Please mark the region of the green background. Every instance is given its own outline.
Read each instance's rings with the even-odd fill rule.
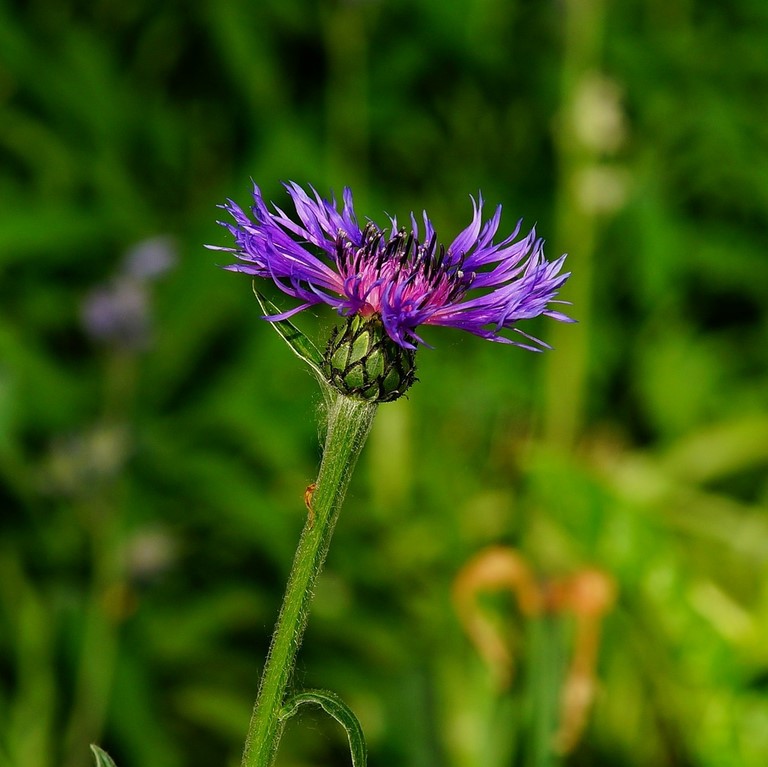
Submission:
[[[203,243],[230,244],[215,206],[229,196],[247,206],[252,177],[278,205],[288,204],[280,181],[311,183],[323,194],[351,185],[361,219],[426,210],[448,243],[470,221],[470,193],[504,205],[503,231],[536,223],[552,259],[567,250],[573,276],[563,292],[580,324],[528,323],[557,349],[539,356],[444,329],[425,329],[417,382],[407,400],[382,406],[339,524],[297,669],[297,686],[333,688],[356,711],[368,736],[372,767],[638,766],[763,767],[768,759],[768,255],[768,5],[762,0],[535,0],[297,0],[0,2],[0,767],[76,767],[89,764],[88,742],[99,741],[122,767],[237,765],[267,643],[304,515],[303,493],[318,468],[317,389],[311,377],[260,316],[247,278],[219,270]],[[505,594],[477,597],[512,648],[516,671],[502,690],[463,629],[450,594],[462,566],[491,544],[517,551],[545,586],[595,567],[612,579],[619,595],[601,623],[595,699],[579,741],[565,756],[549,754],[547,721],[558,723],[557,701],[574,644],[576,618],[565,609],[533,621]],[[115,284],[128,249],[156,236],[170,237],[178,257],[172,271],[136,287],[148,303],[152,327],[145,345],[93,340],[82,323],[83,303],[95,287]],[[291,722],[278,760],[281,767],[347,764],[345,737],[336,724],[310,712]],[[296,319],[307,333],[321,338],[334,318],[321,308]]]

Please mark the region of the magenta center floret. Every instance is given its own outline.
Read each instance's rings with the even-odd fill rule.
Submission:
[[[368,223],[364,229],[362,245],[358,248],[340,233],[336,245],[336,261],[342,281],[340,292],[357,301],[357,306],[350,306],[350,311],[367,316],[374,313],[386,318],[406,314],[416,321],[420,312],[425,318],[414,324],[421,324],[436,310],[461,298],[472,283],[475,274],[465,274],[458,263],[450,263],[443,246],[438,244],[434,232],[429,242],[423,245],[409,232],[402,228],[389,240],[374,223]]]

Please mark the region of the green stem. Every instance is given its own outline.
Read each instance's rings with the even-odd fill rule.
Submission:
[[[367,437],[377,405],[339,395],[329,405],[327,434],[321,467],[311,501],[311,509],[297,548],[281,611],[277,621],[246,740],[241,767],[269,767],[273,764],[283,727],[280,714],[307,620],[308,611],[317,577],[322,569],[335,525],[353,469]]]
[[[78,669],[72,701],[70,705],[70,719],[65,739],[66,752],[63,761],[64,767],[74,767],[83,763],[83,753],[87,752],[88,744],[101,737],[108,711],[119,644],[119,616],[109,614],[107,600],[111,589],[119,590],[123,583],[122,563],[118,551],[121,530],[116,508],[109,508],[111,500],[103,496],[83,510],[87,512],[84,523],[87,527],[90,539],[93,575],[84,616]]]
[[[576,333],[571,326],[555,323],[549,340],[560,352],[547,360],[545,396],[545,431],[550,444],[566,448],[572,446],[578,437],[583,424],[587,402],[592,322],[591,317],[595,250],[601,224],[595,212],[586,209],[577,192],[579,178],[601,159],[600,152],[584,144],[574,130],[574,91],[591,73],[600,72],[602,67],[602,51],[605,28],[605,0],[566,0],[562,3],[563,15],[563,58],[561,72],[561,114],[556,139],[556,149],[559,179],[556,206],[557,242],[573,244],[573,251],[568,256],[569,270],[574,273],[562,295],[574,305],[574,315],[580,324]]]
[[[559,715],[559,699],[563,676],[562,650],[560,644],[560,632],[556,617],[551,615],[543,615],[533,619],[529,625],[530,635],[530,687],[531,719],[530,742],[532,746],[529,764],[533,767],[557,767],[561,760],[554,750],[554,740],[557,728]]]

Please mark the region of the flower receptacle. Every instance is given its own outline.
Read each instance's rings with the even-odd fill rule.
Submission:
[[[391,402],[402,396],[415,381],[415,351],[403,348],[393,341],[386,332],[380,318],[376,315],[365,317],[356,314],[350,317],[343,326],[334,328],[326,349],[323,364],[323,372],[331,385],[343,394],[371,402]]]

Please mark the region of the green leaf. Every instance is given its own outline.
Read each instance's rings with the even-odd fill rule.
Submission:
[[[98,745],[91,744],[91,749],[95,756],[96,762],[96,767],[116,767],[114,760],[104,751]]]
[[[309,365],[321,382],[325,383],[326,379],[322,372],[323,357],[315,345],[307,336],[288,320],[277,320],[269,322],[297,356]],[[253,284],[253,292],[264,314],[268,316],[282,313],[280,309],[260,293]]]
[[[302,704],[313,704],[318,705],[344,727],[348,737],[353,767],[366,767],[367,761],[367,749],[361,725],[355,715],[339,696],[330,691],[322,690],[308,690],[293,696],[282,708],[280,718],[285,720],[294,715]]]

